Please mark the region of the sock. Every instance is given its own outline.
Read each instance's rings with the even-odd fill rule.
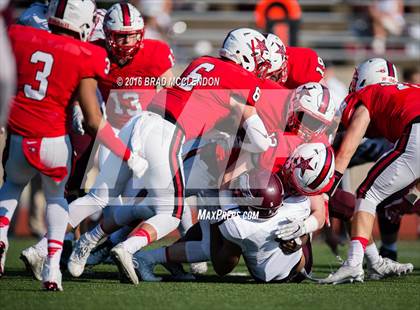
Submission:
[[[392,251],[397,252],[397,242],[392,242],[394,243],[382,243],[382,247],[388,250]]]
[[[8,231],[10,223],[10,219],[5,216],[0,216],[0,240],[5,240],[7,239]]]
[[[366,258],[369,262],[372,265],[376,264],[379,260],[380,258],[378,250],[375,244],[376,243],[369,244],[366,248],[365,252]]]
[[[189,263],[201,262],[210,260],[210,258],[204,251],[202,245],[202,241],[188,241],[185,246],[186,256]]]
[[[60,259],[64,237],[68,222],[68,208],[67,201],[63,198],[51,198],[47,200],[46,219],[47,227],[48,249],[48,259],[47,263],[53,268],[59,268]]]
[[[11,182],[6,181],[0,189],[0,240],[6,240],[10,223],[18,203],[18,200],[20,196],[24,186],[11,183]]]
[[[155,249],[148,251],[146,251],[148,256],[151,258],[154,263],[159,264],[166,263],[167,261],[167,254],[166,256],[167,247],[162,247],[160,248]]]
[[[98,224],[95,228],[85,234],[86,238],[91,241],[97,243],[106,235],[101,226],[101,224]]]
[[[109,239],[111,242],[111,243],[115,245],[125,240],[132,229],[133,228],[129,226],[125,226],[110,235]]]
[[[59,266],[61,255],[63,244],[61,241],[52,239],[48,239],[48,247],[47,264],[50,266]]]
[[[46,236],[46,234],[34,247],[35,249],[41,256],[46,257],[48,254],[48,240]]]
[[[357,238],[352,238],[349,250],[348,257],[347,261],[349,265],[353,267],[358,265],[362,263],[363,261],[364,251],[368,242],[368,240],[364,238],[356,237]]]
[[[190,206],[186,205],[185,204],[183,211],[183,213],[181,218],[181,222],[179,226],[179,230],[181,237],[184,237],[187,231],[193,226],[192,219],[191,211]]]
[[[145,230],[141,228],[137,230],[127,239],[127,240],[122,243],[125,250],[126,250],[130,253],[133,254],[142,248],[150,243],[150,237],[149,233]]]

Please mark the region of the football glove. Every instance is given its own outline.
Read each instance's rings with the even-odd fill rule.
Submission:
[[[74,104],[73,106],[72,117],[72,127],[74,132],[80,135],[84,135],[85,133],[85,131],[83,127],[84,118],[83,113],[80,106],[78,104]]]

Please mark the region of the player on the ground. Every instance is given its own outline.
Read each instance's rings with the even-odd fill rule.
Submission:
[[[356,68],[348,97],[344,100],[347,105],[344,111],[342,121],[347,130],[336,156],[335,186],[339,183],[343,172],[348,165],[361,140],[365,135],[371,137],[383,137],[395,144],[394,148],[379,159],[369,172],[367,177],[358,188],[355,213],[352,222],[351,241],[348,258],[338,270],[322,281],[324,283],[340,283],[356,281],[363,281],[364,274],[362,265],[365,250],[371,236],[377,206],[383,201],[407,187],[418,182],[420,175],[420,153],[418,144],[420,132],[420,109],[418,103],[420,99],[420,85],[398,83],[395,66],[383,59],[373,58],[362,63]],[[398,274],[412,271],[413,265],[406,264],[394,272]]]
[[[41,173],[42,180],[47,203],[47,222],[48,256],[42,272],[43,287],[47,290],[62,290],[59,264],[64,234],[68,221],[68,207],[64,195],[64,188],[71,165],[71,147],[68,135],[67,118],[67,109],[72,97],[78,92],[82,108],[90,131],[97,134],[99,140],[125,161],[140,177],[148,163],[138,155],[132,153],[122,141],[113,135],[111,127],[107,122],[103,122],[96,99],[96,80],[107,74],[109,63],[104,50],[81,41],[86,41],[91,30],[95,4],[92,0],[72,1],[56,1],[50,1],[48,22],[53,34],[30,27],[15,25],[10,28],[9,32],[17,63],[18,79],[17,93],[13,100],[8,125],[9,138],[7,150],[8,154],[5,169],[6,175],[5,182],[0,190],[0,275],[4,274],[4,266],[8,247],[7,234],[10,222],[24,187],[36,173]]]
[[[89,253],[102,237],[118,228],[138,219],[136,213],[146,205],[154,207],[157,214],[138,226],[127,240],[113,248],[111,252],[123,276],[127,277],[130,282],[137,284],[138,280],[134,270],[132,255],[141,248],[154,241],[160,239],[178,226],[183,207],[184,188],[181,149],[184,137],[189,140],[202,136],[212,130],[215,124],[222,119],[236,114],[235,121],[245,129],[249,141],[246,145],[251,152],[262,152],[272,145],[264,125],[255,110],[254,106],[260,95],[258,76],[265,74],[269,64],[266,58],[268,53],[265,44],[265,38],[257,31],[246,28],[240,28],[229,33],[224,42],[220,53],[221,58],[201,57],[193,61],[181,76],[181,84],[160,91],[153,100],[148,109],[154,112],[145,112],[134,118],[120,131],[120,136],[128,141],[146,157],[149,162],[149,168],[141,181],[148,194],[141,203],[130,208],[120,207],[93,230],[83,235],[78,241],[70,259],[68,267],[72,274],[77,276],[82,273]],[[125,186],[131,186],[130,173],[121,173],[113,184],[109,184],[110,175],[114,176],[115,156],[111,155],[107,159],[106,170],[102,170],[96,181],[98,190],[92,192],[73,203],[70,208],[70,221],[73,226],[77,225],[87,214],[72,216],[72,211],[89,205],[97,207],[92,212],[105,208],[112,198],[122,194]],[[218,81],[217,85],[201,83],[212,78]]]
[[[252,276],[259,281],[291,281],[306,264],[306,273],[310,272],[311,263],[308,253],[302,254],[300,238],[321,228],[325,220],[323,205],[315,202],[320,196],[309,197],[302,196],[297,192],[302,190],[316,194],[322,192],[333,176],[334,166],[334,156],[331,149],[319,143],[301,145],[290,158],[285,180],[295,179],[294,183],[287,183],[285,199],[282,204],[283,184],[278,176],[266,170],[253,170],[243,173],[232,181],[229,191],[225,191],[220,199],[222,211],[226,214],[218,219],[208,221],[204,219],[194,226],[185,238],[170,246],[148,251],[139,251],[135,256],[138,266],[138,271],[144,281],[161,281],[153,273],[154,266],[159,263],[176,263],[202,261],[212,261],[215,270],[220,276],[231,272],[239,261],[240,255],[244,256],[245,262]],[[245,211],[259,211],[259,218],[252,218]],[[326,174],[321,163],[325,163]]]

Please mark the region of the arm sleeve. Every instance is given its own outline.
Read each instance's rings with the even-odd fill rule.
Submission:
[[[263,122],[259,116],[256,114],[246,119],[242,127],[246,130],[246,134],[250,142],[244,142],[242,146],[245,150],[253,153],[257,153],[266,151],[271,145],[271,139],[268,134]]]

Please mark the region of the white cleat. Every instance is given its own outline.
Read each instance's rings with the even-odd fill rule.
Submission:
[[[63,291],[62,284],[62,275],[58,265],[57,267],[50,267],[48,264],[44,264],[43,270],[42,273],[42,288],[47,291]]]
[[[153,271],[155,266],[155,263],[154,263],[149,260],[148,259],[146,255],[142,255],[142,253],[138,252],[134,258],[133,256],[133,263],[135,267],[135,269],[137,273],[142,280],[146,282],[161,282],[162,278],[161,277],[157,277],[155,276]]]
[[[335,285],[336,284],[348,283],[359,282],[363,282],[364,276],[364,271],[362,265],[363,264],[356,265],[358,266],[353,267],[347,264],[347,262],[344,262],[340,268],[335,272],[329,275],[327,278],[319,280],[319,283],[324,284],[331,284]]]
[[[8,241],[6,240],[2,240],[4,241],[0,241],[0,278],[4,275],[5,271],[6,253],[7,255],[8,245]]]
[[[40,254],[36,249],[36,248],[31,246],[30,248],[24,249],[21,253],[20,258],[24,263],[26,267],[27,271],[29,271],[36,280],[42,281],[42,271],[43,267],[46,257]]]
[[[208,267],[207,262],[202,262],[198,263],[191,263],[190,266],[191,273],[195,275],[200,274],[202,275],[203,274],[207,273],[208,269]]]
[[[69,259],[67,267],[69,271],[72,276],[77,277],[81,276],[83,272],[88,258],[91,252],[96,246],[98,242],[93,242],[88,239],[84,233],[76,243]]]
[[[388,258],[382,258],[381,256],[377,263],[370,265],[368,262],[368,267],[367,274],[368,278],[372,280],[379,280],[388,277],[396,276],[400,276],[401,274],[405,274],[413,272],[413,264],[410,263],[404,264],[394,261]]]
[[[117,266],[119,270],[120,276],[120,281],[123,283],[131,283],[135,285],[140,284],[134,267],[133,260],[133,255],[127,251],[125,249],[122,243],[120,243],[112,249],[110,253],[112,258]]]

